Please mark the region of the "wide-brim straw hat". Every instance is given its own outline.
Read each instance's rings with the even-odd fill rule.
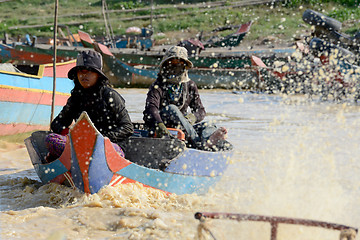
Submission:
[[[104,74],[102,70],[103,62],[101,54],[97,52],[91,50],[87,50],[79,53],[77,57],[76,66],[69,70],[68,74],[68,78],[73,80],[78,77],[77,76],[77,71],[83,69],[85,69],[96,72],[100,75],[100,78],[103,78],[108,80],[108,77]]]
[[[188,52],[186,48],[178,46],[171,46],[166,52],[159,66],[160,66],[160,69],[164,63],[165,62],[173,58],[181,59],[185,61],[188,68],[192,68],[193,67],[193,63],[188,59]]]

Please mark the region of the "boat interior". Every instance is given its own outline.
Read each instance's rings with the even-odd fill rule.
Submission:
[[[33,148],[36,153],[38,157],[38,158],[31,157],[31,160],[33,164],[46,164],[45,158],[48,152],[48,150],[45,144],[45,142],[46,136],[51,132],[47,131],[37,131],[32,133],[30,138],[25,140],[25,143],[30,140],[31,145],[32,143]]]
[[[24,65],[8,63],[0,63],[0,71],[2,71],[14,73],[22,73],[37,76],[39,75],[40,66],[38,65]]]
[[[139,165],[151,168],[158,169],[163,165],[168,162],[179,154],[185,149],[185,145],[182,141],[175,139],[160,139],[156,138],[134,137],[130,137],[128,142],[126,145],[126,159]],[[48,150],[45,144],[46,136],[51,132],[45,131],[37,131],[31,134],[30,141],[37,156],[37,157],[31,159],[34,164],[46,164],[45,157],[48,153]]]
[[[186,146],[184,142],[177,139],[162,139],[158,138],[138,137],[130,137],[127,145],[126,146],[126,151],[125,155],[128,160],[142,166],[155,169],[164,169],[170,161],[183,152]]]
[[[139,165],[150,168],[164,170],[169,163],[181,153],[185,150],[186,146],[185,142],[175,138],[167,138],[163,139],[157,138],[141,137],[131,136],[125,146],[125,158],[130,161]],[[39,158],[31,158],[33,164],[46,164],[45,157],[48,152],[48,150],[45,144],[45,139],[49,132],[47,131],[38,131],[31,134],[31,143],[38,157]],[[216,151],[227,151],[232,149],[233,147],[230,143],[224,140],[225,141],[220,141],[216,147]]]

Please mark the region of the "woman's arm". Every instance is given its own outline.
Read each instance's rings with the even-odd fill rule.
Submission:
[[[143,113],[144,115],[143,119],[147,125],[153,127],[155,124],[163,122],[160,115],[160,109],[161,97],[162,91],[160,86],[156,84],[153,84],[148,91],[145,105],[145,109]]]
[[[105,132],[108,138],[113,142],[118,143],[126,139],[133,134],[134,129],[130,117],[126,108],[125,107],[125,101],[119,93],[112,89],[107,96],[104,96],[106,102],[115,118],[115,124]]]
[[[72,96],[70,96],[66,104],[56,118],[52,121],[51,126],[51,130],[55,133],[61,134],[62,132],[70,126],[72,122],[75,118],[75,114],[74,109],[75,109],[74,102]]]

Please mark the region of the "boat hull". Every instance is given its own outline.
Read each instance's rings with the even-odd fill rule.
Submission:
[[[53,69],[52,65],[41,65],[39,68],[39,75],[33,75],[4,71],[0,71],[0,109],[2,113],[0,116],[0,135],[7,135],[45,129],[49,128],[52,100],[53,76]],[[58,73],[56,78],[57,86],[55,97],[55,103],[54,114],[58,114],[66,103],[73,85],[72,81],[65,77],[65,72],[75,65],[75,61],[59,64],[57,69]]]
[[[16,45],[14,48],[4,44],[0,44],[0,62],[5,63],[11,63],[19,65],[42,64],[48,64],[53,62],[53,49],[49,47],[45,48],[39,48],[34,46],[24,45]],[[69,61],[73,59],[76,59],[77,51],[73,50],[74,51],[70,51],[58,50],[57,53],[57,57],[56,62],[59,63]]]
[[[127,148],[128,154],[133,161],[124,158],[117,153],[109,139],[102,136],[93,125],[86,113],[83,113],[68,134],[65,150],[58,160],[50,163],[44,163],[44,157],[47,152],[43,142],[48,132],[35,132],[31,137],[26,139],[25,143],[36,172],[43,183],[53,182],[69,184],[82,192],[92,194],[96,193],[105,186],[115,186],[119,184],[134,183],[139,183],[146,187],[158,189],[166,193],[185,194],[195,193],[200,194],[206,193],[212,185],[219,181],[227,167],[233,152],[232,147],[225,151],[217,152],[210,152],[186,148],[180,140],[174,139],[170,140],[154,139],[138,137],[132,137]],[[176,156],[168,159],[169,163],[161,171],[157,165],[164,156],[160,156],[157,161],[149,158],[156,158],[157,152],[152,153],[144,152],[155,147],[159,143],[173,153],[168,156]],[[142,154],[142,161],[148,161],[154,168],[146,167],[146,163],[141,165],[134,162]],[[150,147],[147,143],[155,142]]]

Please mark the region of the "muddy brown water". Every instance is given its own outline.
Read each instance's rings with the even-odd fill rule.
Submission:
[[[216,122],[217,126],[225,126],[229,129],[228,139],[235,147],[235,153],[227,170],[221,180],[205,195],[174,195],[167,196],[157,190],[144,188],[140,185],[132,184],[104,188],[97,194],[87,196],[67,187],[54,184],[41,184],[32,166],[26,150],[23,144],[0,143],[0,201],[1,239],[197,239],[199,221],[194,219],[194,213],[200,211],[231,212],[310,219],[360,227],[360,170],[359,165],[360,147],[360,106],[349,102],[336,103],[310,100],[305,96],[289,96],[254,94],[250,93],[237,94],[223,90],[201,90],[201,97],[208,113],[207,120]],[[250,222],[239,222],[227,220],[210,220],[207,225],[217,239],[270,239],[270,225],[266,223]],[[339,232],[335,231],[311,227],[288,225],[280,225],[278,232],[278,239],[339,239]],[[141,121],[146,95],[146,89],[120,89],[133,121]],[[205,239],[211,239],[210,235],[204,235]]]

